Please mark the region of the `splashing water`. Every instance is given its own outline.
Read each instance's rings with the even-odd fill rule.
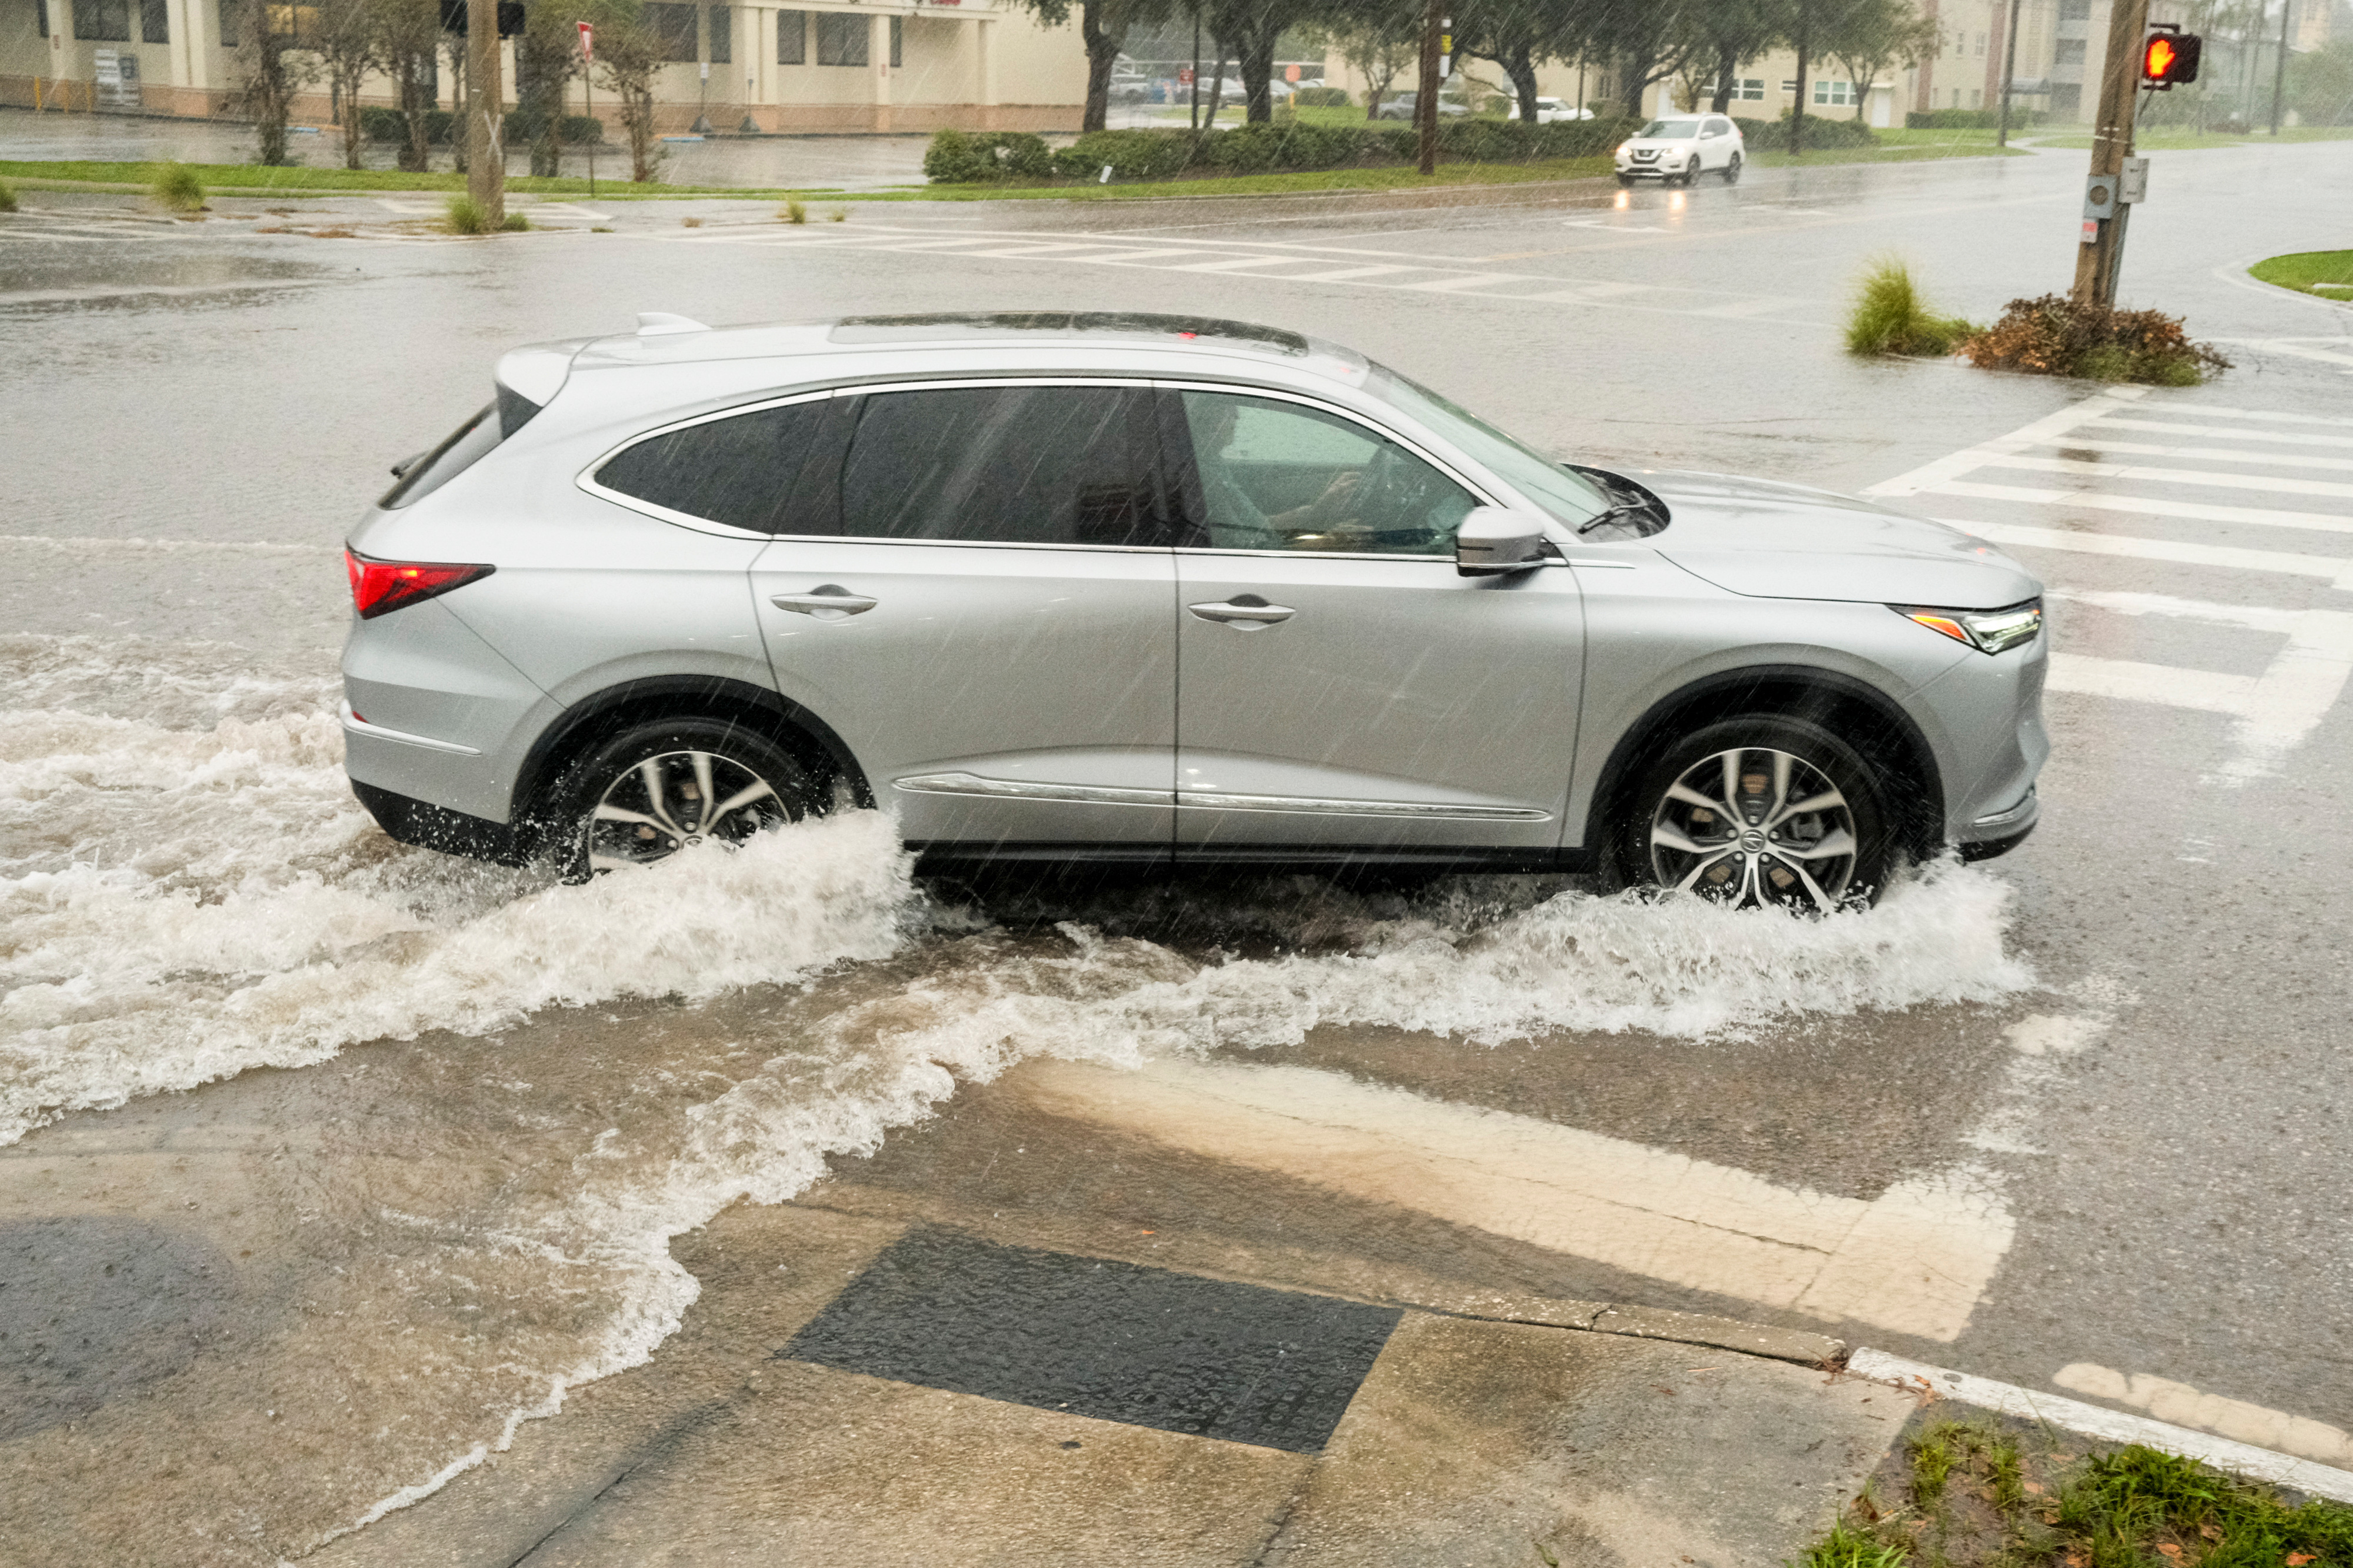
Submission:
[[[576,888],[391,844],[355,805],[343,774],[332,679],[318,669],[232,672],[221,650],[14,637],[0,646],[0,1118],[1,1144],[54,1118],[270,1067],[310,1067],[366,1042],[456,1035],[477,1079],[417,1137],[462,1150],[492,1106],[522,1148],[496,1182],[458,1180],[391,1206],[358,1152],[321,1173],[353,1237],[345,1265],[315,1285],[309,1310],[343,1335],[398,1337],[422,1357],[464,1300],[469,1342],[495,1342],[495,1365],[453,1352],[401,1394],[443,1417],[348,1482],[360,1489],[290,1510],[287,1540],[309,1540],[425,1492],[562,1402],[565,1388],[644,1361],[676,1329],[699,1289],[669,1245],[733,1202],[781,1203],[824,1176],[828,1155],[871,1151],[955,1093],[1039,1055],[1129,1066],[1157,1055],[1286,1046],[1319,1027],[1377,1024],[1480,1045],[1569,1031],[1640,1029],[1692,1039],[1786,1017],[1999,997],[2032,983],[2005,946],[2007,889],[1983,871],[1941,864],[1897,885],[1874,910],[1816,920],[1591,895],[1543,878],[1454,878],[1409,896],[1344,893],[1305,878],[1232,887],[1202,931],[1244,937],[1251,957],[1167,934],[1166,889],[1094,894],[1058,927],[1014,930],[925,894],[884,815],[853,811]],[[605,1038],[586,1011],[627,998],[672,998],[684,1009],[667,1035]],[[499,1032],[536,1017],[542,1036],[578,1036],[529,1070]],[[440,1303],[430,1319],[400,1316],[424,1279]],[[560,1325],[536,1308],[554,1292],[577,1304]],[[314,1376],[326,1391],[344,1373],[325,1346]]]

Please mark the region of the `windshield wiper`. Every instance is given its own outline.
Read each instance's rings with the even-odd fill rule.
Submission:
[[[1605,509],[1577,526],[1576,531],[1580,537],[1606,524],[1633,517],[1651,515],[1653,508],[1647,502],[1616,504]]]

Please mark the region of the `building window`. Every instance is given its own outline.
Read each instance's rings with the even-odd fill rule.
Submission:
[[[1974,55],[1981,58],[1986,56],[1988,44],[1988,34],[1980,32],[1974,36]]]
[[[1741,79],[1735,81],[1734,98],[1748,101],[1761,101],[1765,96],[1765,81],[1760,79]]]
[[[807,58],[807,13],[793,10],[782,10],[776,13],[777,63],[781,65],[804,65]]]
[[[1969,106],[1973,110],[1982,107],[1982,89],[1971,89],[1968,93]]]
[[[710,45],[709,59],[714,63],[732,64],[732,11],[730,6],[713,5],[709,10]]]
[[[148,44],[166,44],[170,43],[168,0],[141,0],[140,11],[142,40]]]
[[[222,0],[216,7],[221,47],[226,49],[234,49],[238,46],[237,14],[240,7],[239,0]]]
[[[699,58],[697,30],[697,7],[690,4],[662,3],[656,1],[642,7],[645,25],[657,39],[660,59],[670,62],[696,62]]]
[[[47,0],[36,0],[37,18],[39,34],[45,40],[52,35]]]
[[[818,66],[864,67],[870,64],[870,26],[868,16],[862,14],[823,12],[815,14]]]
[[[902,68],[903,61],[903,17],[894,15],[890,17],[890,66],[894,68]]]
[[[1781,89],[1784,95],[1794,95],[1798,90],[1799,83],[1794,79],[1784,79]]]
[[[1821,106],[1851,106],[1857,101],[1852,82],[1844,80],[1831,80],[1818,79],[1812,83],[1812,102]]]
[[[128,42],[131,37],[129,0],[73,0],[72,21],[75,37],[84,40]]]

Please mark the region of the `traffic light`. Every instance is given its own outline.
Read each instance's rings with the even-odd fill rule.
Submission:
[[[2153,90],[2163,90],[2196,80],[2202,49],[2202,38],[2198,35],[2182,33],[2169,26],[2153,31],[2145,38],[2141,67],[2141,83]]]

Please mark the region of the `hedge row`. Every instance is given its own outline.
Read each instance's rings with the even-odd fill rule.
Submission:
[[[362,133],[367,140],[388,142],[406,142],[409,132],[406,116],[394,108],[363,107],[361,113]],[[503,118],[503,137],[511,148],[525,147],[536,140],[543,125],[543,118],[533,111],[510,110]],[[559,136],[565,144],[582,145],[603,142],[602,121],[588,115],[565,115],[559,121]],[[434,145],[451,145],[458,117],[451,111],[434,108],[424,114],[427,143]]]
[[[1856,122],[1851,116],[1833,119],[1810,112],[1805,118],[1804,146],[1813,150],[1875,145],[1876,139],[1867,125]],[[1746,144],[1753,150],[1767,151],[1787,150],[1791,121],[1787,115],[1775,121],[1735,118]]]
[[[1088,132],[1060,152],[1050,149],[1041,138],[1025,133],[973,134],[949,131],[935,132],[924,159],[924,173],[935,184],[968,184],[1051,179],[1096,180],[1107,165],[1117,180],[1166,179],[1181,174],[1220,175],[1392,165],[1418,157],[1417,132],[1409,125],[1329,126],[1293,122],[1247,125],[1198,135],[1187,130],[1114,130]],[[1630,121],[1567,121],[1531,126],[1514,121],[1453,119],[1440,125],[1439,152],[1451,161],[1504,163],[1597,156],[1605,153],[1639,126]]]
[[[1907,112],[1906,129],[1997,129],[2001,121],[2000,110],[1997,107],[1990,109],[1967,110],[1952,109]],[[2013,102],[2009,122],[2013,129],[2039,124],[2048,118],[2047,112]]]

